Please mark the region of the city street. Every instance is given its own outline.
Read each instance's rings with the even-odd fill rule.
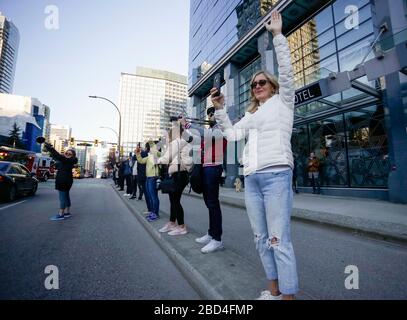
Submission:
[[[72,216],[70,220],[55,222],[48,219],[57,212],[58,202],[57,193],[54,189],[54,180],[39,185],[37,196],[19,199],[13,203],[0,203],[0,299],[160,299],[201,299],[172,263],[124,205],[106,180],[86,179],[88,180],[76,180],[71,192],[72,206]],[[45,290],[44,283],[47,276],[44,272],[47,265],[55,265],[59,271],[59,290]]]
[[[41,184],[36,197],[22,198],[13,203],[1,203],[0,208],[0,299],[199,299],[198,295],[129,209],[124,205],[124,201],[143,209],[145,202],[137,202],[124,197],[120,198],[111,186],[111,180],[84,179],[75,181],[72,191],[72,218],[66,221],[54,222],[47,220],[57,209],[57,194],[53,188],[53,180]],[[292,234],[297,260],[302,296],[307,299],[406,299],[407,247],[403,244],[381,241],[323,225],[292,221]],[[255,250],[250,226],[244,210],[222,204],[225,247],[253,265],[261,281],[263,273],[259,258]],[[202,200],[184,194],[182,201],[186,215],[186,222],[189,232],[194,235],[205,234],[207,227],[207,211]],[[47,265],[56,265],[59,270],[59,290],[45,290],[44,283],[47,276],[44,271]],[[346,290],[344,283],[347,276],[344,269],[350,265],[357,266],[359,273],[359,290]],[[160,195],[163,214],[159,225],[164,224],[168,218],[165,213],[170,211],[167,195]],[[223,253],[219,252],[215,256],[220,259]],[[211,259],[211,254],[204,258]]]

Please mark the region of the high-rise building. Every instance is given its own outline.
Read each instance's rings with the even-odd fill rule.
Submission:
[[[222,91],[225,96],[228,115],[234,123],[244,116],[250,101],[250,81],[255,71],[266,70],[278,76],[278,67],[273,48],[272,36],[263,25],[270,17],[272,9],[276,9],[282,14],[284,34],[288,39],[296,89],[294,127],[291,144],[297,163],[297,182],[302,192],[312,192],[307,177],[307,159],[311,151],[315,152],[323,164],[320,174],[324,194],[356,196],[385,199],[407,203],[407,162],[407,136],[404,131],[407,126],[407,68],[406,64],[407,20],[407,10],[406,1],[400,0],[281,0],[277,1],[255,0],[190,0],[190,44],[188,86],[189,106],[196,117],[206,118],[206,109],[212,104],[209,95],[215,74],[220,73],[222,77]],[[238,173],[238,160],[241,156],[242,149],[230,142],[227,148],[235,146],[228,159],[235,157],[235,163],[225,164],[227,178],[226,185],[231,187]]]
[[[125,154],[133,152],[139,142],[143,143],[149,140],[156,140],[160,137],[162,130],[167,130],[170,126],[169,118],[182,113],[186,113],[187,101],[187,81],[185,76],[165,71],[146,68],[138,67],[135,74],[121,73],[120,86],[119,108],[122,116],[121,143]]]
[[[17,59],[20,36],[17,27],[0,12],[0,93],[12,93]]]
[[[70,147],[71,129],[72,130],[68,125],[51,124],[50,129],[50,138],[49,140],[50,142],[58,152],[64,152],[65,148]]]

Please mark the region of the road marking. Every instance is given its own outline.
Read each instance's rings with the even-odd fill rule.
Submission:
[[[4,207],[0,207],[0,211],[1,210],[14,206],[22,203],[27,201],[28,200],[25,200],[18,202]]]

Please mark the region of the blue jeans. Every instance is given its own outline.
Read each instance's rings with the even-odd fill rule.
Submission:
[[[245,200],[248,215],[254,235],[257,250],[259,254],[268,280],[278,280],[281,293],[287,295],[296,294],[298,291],[298,279],[296,261],[291,240],[290,227],[290,221],[293,204],[292,175],[291,169],[276,173],[256,173],[246,177]]]
[[[156,177],[147,177],[146,184],[146,198],[148,209],[149,211],[154,213],[159,216],[159,206],[160,204],[158,196],[158,191],[156,188],[156,182],[158,178]]]
[[[59,193],[60,209],[64,209],[70,207],[71,205],[70,197],[69,192],[70,191],[58,191]]]
[[[213,166],[203,167],[203,195],[204,201],[209,211],[209,227],[208,234],[216,240],[221,242],[222,230],[222,216],[220,204],[219,199],[219,187],[223,170],[222,165],[217,166]]]

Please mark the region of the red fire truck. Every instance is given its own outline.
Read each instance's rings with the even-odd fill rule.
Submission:
[[[31,172],[36,174],[36,176],[39,180],[46,181],[50,178],[54,176],[55,170],[54,162],[51,157],[30,151],[2,146],[0,148],[0,161],[6,161],[17,162],[23,164]]]

